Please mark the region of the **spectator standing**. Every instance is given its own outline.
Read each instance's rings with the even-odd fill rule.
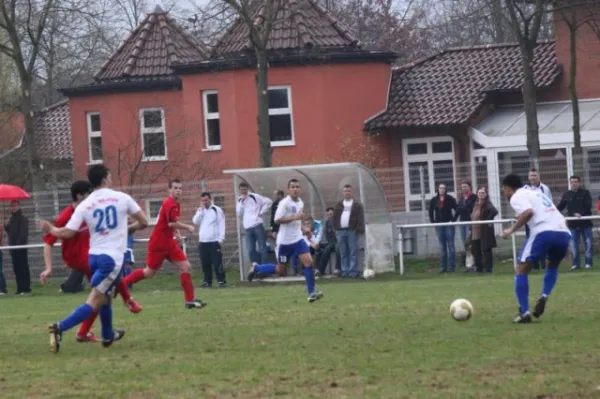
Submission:
[[[317,252],[317,264],[319,275],[324,275],[332,253],[336,253],[337,260],[336,263],[336,270],[338,275],[341,272],[340,267],[341,267],[340,263],[339,254],[336,250],[336,234],[333,221],[334,212],[334,208],[330,207],[326,210],[327,219],[321,232],[321,238],[319,244],[319,248]]]
[[[239,186],[240,194],[236,206],[236,213],[238,217],[242,217],[244,230],[245,228],[246,243],[250,259],[252,263],[267,264],[266,233],[263,223],[263,216],[270,208],[273,202],[272,200],[256,193],[249,192],[249,187],[247,183],[242,182]]]
[[[548,186],[541,182],[540,175],[537,169],[531,168],[529,171],[528,176],[529,184],[524,185],[524,188],[539,192],[545,195],[553,202],[552,194]],[[533,268],[537,270],[545,268],[545,260],[541,259],[539,263],[534,265]],[[529,228],[527,224],[525,227],[526,233],[526,237],[529,237]]]
[[[3,271],[3,253],[1,249],[0,252],[0,296],[6,295],[7,293],[7,289],[6,282]],[[3,246],[3,229],[0,228],[0,247]]]
[[[343,187],[343,198],[334,208],[333,222],[336,233],[336,240],[338,248],[340,252],[341,264],[341,277],[345,278],[349,277],[354,278],[358,277],[358,235],[364,233],[365,229],[364,210],[363,206],[360,202],[353,198],[351,185],[347,184]]]
[[[285,197],[285,194],[283,190],[275,190],[274,193],[274,198],[273,202],[271,206],[271,215],[270,222],[271,232],[274,239],[276,238],[277,231],[279,230],[279,225],[274,222],[275,215],[279,204],[281,200]]]
[[[476,271],[480,273],[484,271],[491,273],[493,269],[493,258],[492,251],[497,245],[495,235],[494,224],[480,224],[471,226],[471,238],[472,252],[475,259],[475,263]],[[473,221],[493,220],[497,216],[498,211],[489,199],[488,192],[486,187],[480,187],[477,192],[477,201],[474,205],[471,217]]]
[[[204,281],[203,285],[206,289],[212,287],[213,275],[213,267],[215,272],[219,287],[223,289],[226,285],[226,278],[223,265],[222,252],[222,247],[225,237],[225,216],[223,210],[212,203],[212,195],[206,191],[201,194],[201,206],[197,211],[193,219],[193,224],[199,226],[199,253],[204,275]]]
[[[458,221],[464,222],[471,221],[471,215],[472,215],[474,206],[477,200],[477,196],[472,192],[472,184],[468,181],[463,181],[461,184],[462,195],[457,205],[457,213],[459,217]],[[471,226],[467,225],[460,225],[459,228],[461,239],[464,250],[461,260],[462,265],[466,266],[467,252],[467,247],[466,242],[471,232]]]
[[[454,222],[458,217],[458,213],[456,213],[457,205],[456,199],[450,195],[446,193],[446,188],[445,184],[439,184],[437,195],[431,199],[429,207],[429,218],[431,223],[443,223]],[[456,260],[455,239],[455,226],[444,226],[435,228],[439,243],[441,248],[440,267],[440,273],[454,272]]]
[[[23,215],[19,201],[11,201],[11,208],[12,214],[9,222],[3,227],[8,235],[8,242],[9,246],[20,246],[28,244],[29,222],[27,217]],[[16,295],[27,295],[31,293],[31,286],[30,269],[28,261],[28,249],[14,249],[10,250],[17,287]]]
[[[593,232],[592,230],[593,224],[591,220],[572,220],[567,222],[571,233],[571,252],[573,263],[571,270],[575,270],[580,268],[580,256],[579,249],[580,239],[583,238],[585,255],[585,268],[588,269],[592,267],[593,251]],[[571,176],[570,181],[571,189],[564,193],[560,202],[556,208],[561,212],[566,208],[568,217],[574,217],[591,216],[592,200],[591,193],[587,190],[581,187],[581,181],[579,176]]]

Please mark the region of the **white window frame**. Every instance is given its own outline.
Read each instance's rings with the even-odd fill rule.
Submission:
[[[208,95],[217,95],[217,101],[219,101],[219,95],[217,90],[206,90],[202,92],[203,106],[204,123],[205,139],[205,151],[216,151],[221,150],[222,145],[210,145],[209,143],[208,120],[220,120],[220,112],[208,112],[208,103],[207,99]],[[219,122],[219,134],[221,134],[220,129],[221,126]]]
[[[102,140],[101,130],[102,132],[102,123],[100,131],[92,131],[91,117],[94,115],[98,115],[100,117],[100,112],[87,112],[86,114],[87,136],[89,156],[89,160],[88,165],[99,164],[103,163],[103,159],[96,160],[92,159],[92,138],[100,137]]]
[[[142,161],[146,162],[157,161],[165,161],[168,159],[167,154],[167,143],[166,126],[165,113],[164,108],[158,107],[153,107],[151,108],[144,108],[140,109],[139,114],[141,146],[142,150]],[[164,139],[164,144],[165,156],[151,156],[147,157],[145,154],[144,141],[144,134],[148,134],[155,133],[163,133]],[[144,113],[153,111],[161,111],[161,120],[162,126],[154,128],[144,128]]]
[[[418,138],[408,138],[402,140],[405,199],[405,209],[410,212],[410,202],[415,201],[422,200],[422,195],[426,195],[425,199],[426,201],[435,195],[436,187],[436,183],[433,165],[434,161],[452,161],[454,190],[447,193],[455,197],[457,188],[456,179],[455,145],[453,137],[447,136],[434,136],[436,137]],[[416,162],[427,163],[429,182],[429,193],[415,194],[411,194],[410,190],[409,169],[409,163]],[[440,142],[450,142],[452,146],[452,152],[442,153],[432,153],[432,144]],[[411,144],[427,144],[427,154],[408,155],[408,146]]]
[[[223,209],[225,208],[226,202],[226,197],[224,192],[213,192],[215,193],[211,193],[212,201],[213,204],[222,208]],[[217,197],[222,203],[221,204],[217,204],[216,201]]]
[[[157,198],[149,198],[145,200],[145,210],[149,220],[149,224],[154,226],[157,223],[159,214],[158,213],[155,217],[152,217],[151,212],[151,203],[160,203],[162,207],[162,205],[165,199]],[[159,212],[160,214],[160,206],[159,208]]]
[[[267,90],[285,89],[287,90],[288,104],[288,108],[268,109],[269,116],[276,115],[290,115],[291,135],[291,140],[281,141],[270,141],[271,147],[277,147],[294,146],[295,144],[294,117],[293,119],[292,91],[291,86],[285,85],[280,85],[276,86],[269,86]]]

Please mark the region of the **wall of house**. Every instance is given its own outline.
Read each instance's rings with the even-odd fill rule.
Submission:
[[[269,75],[269,86],[290,86],[293,121],[294,145],[275,147],[273,153],[273,165],[285,165],[347,161],[362,161],[361,157],[381,161],[379,154],[386,148],[385,139],[376,137],[365,142],[366,135],[363,131],[364,120],[385,108],[389,83],[390,65],[383,64],[314,65],[299,67],[271,68]],[[250,168],[259,166],[257,127],[257,107],[254,70],[237,70],[232,71],[187,75],[183,76],[183,106],[189,123],[204,136],[204,120],[202,94],[203,90],[217,90],[218,94],[221,140],[222,144],[220,149],[211,153],[215,162],[227,168]],[[365,155],[365,146],[369,148]]]
[[[576,86],[580,99],[593,98],[600,98],[600,79],[597,78],[600,71],[600,4],[590,4],[576,7],[576,19],[580,25],[577,31],[577,73]],[[570,18],[571,9],[565,9],[561,12],[555,12],[554,19],[557,59],[564,69],[560,84],[560,88],[551,99],[556,100],[566,100],[570,99],[569,88],[570,58],[570,33],[565,18]]]

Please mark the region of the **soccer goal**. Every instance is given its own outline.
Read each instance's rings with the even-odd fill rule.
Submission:
[[[326,216],[326,209],[333,206],[343,198],[343,187],[348,184],[352,185],[354,197],[363,204],[365,216],[365,235],[359,239],[359,269],[370,268],[378,272],[394,271],[394,231],[384,190],[377,178],[369,169],[358,163],[336,163],[330,164],[292,166],[234,170],[227,170],[223,172],[232,175],[236,199],[239,195],[239,183],[246,182],[252,191],[265,196],[272,197],[275,190],[286,190],[289,179],[297,179],[301,186],[301,197],[305,205],[305,214],[321,221],[324,227]],[[238,241],[241,279],[245,280],[251,264],[249,257],[241,221],[237,218]],[[270,211],[265,216],[265,226],[269,225]]]

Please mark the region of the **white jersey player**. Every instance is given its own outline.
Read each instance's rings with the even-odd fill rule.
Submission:
[[[304,271],[308,296],[308,301],[311,303],[319,299],[323,296],[322,292],[315,290],[315,279],[312,267],[313,263],[309,247],[304,239],[301,228],[302,222],[305,218],[303,213],[304,207],[303,201],[299,198],[300,186],[299,180],[291,179],[288,183],[288,196],[279,203],[274,219],[274,223],[280,225],[276,240],[276,249],[277,265],[271,264],[267,264],[259,265],[254,263],[248,276],[248,280],[251,281],[258,275],[266,275],[277,274],[284,277],[287,273],[287,264],[293,255],[297,255],[304,267]]]
[[[88,171],[88,178],[94,190],[77,208],[65,227],[57,228],[43,220],[41,224],[42,231],[49,233],[58,238],[67,239],[76,234],[83,222],[88,225],[90,232],[89,267],[92,275],[90,282],[92,290],[86,302],[80,306],[70,315],[58,323],[50,324],[49,329],[51,350],[56,353],[59,349],[62,333],[79,324],[96,312],[100,315],[102,326],[102,342],[105,347],[110,346],[113,341],[121,339],[124,334],[124,330],[112,330],[112,310],[110,304],[110,293],[121,277],[128,230],[127,216],[131,216],[136,222],[129,227],[132,231],[145,228],[148,224],[147,218],[135,201],[129,195],[107,188],[111,183],[110,171],[102,165],[93,165]]]
[[[510,174],[503,179],[503,193],[518,216],[516,223],[510,228],[503,231],[503,237],[507,238],[523,226],[527,225],[530,231],[518,257],[516,266],[515,291],[519,305],[519,315],[514,319],[514,323],[531,323],[533,314],[529,311],[528,294],[529,290],[528,275],[533,265],[537,264],[540,260],[547,259],[547,267],[545,271],[542,293],[535,306],[533,316],[538,318],[544,313],[546,302],[556,283],[558,274],[558,267],[567,253],[571,236],[564,217],[545,194],[528,189],[523,187],[523,183],[518,175]]]

